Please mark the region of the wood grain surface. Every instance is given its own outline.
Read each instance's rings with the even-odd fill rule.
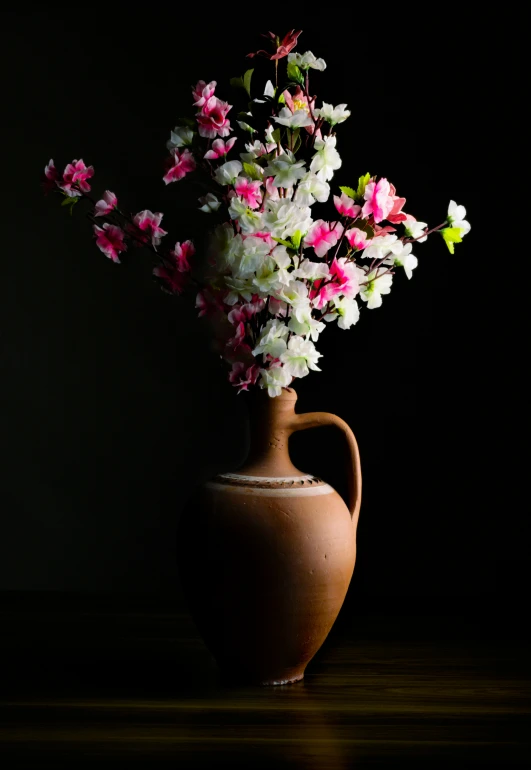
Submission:
[[[470,618],[470,613],[433,612],[390,605],[384,609],[344,613],[309,668],[304,682],[275,688],[233,686],[219,680],[217,669],[184,610],[175,611],[170,601],[145,597],[13,594],[1,597],[0,763],[1,767],[96,767],[99,762],[126,767],[170,765],[176,768],[357,768],[379,765],[425,767],[529,767],[531,724],[529,645],[522,625],[499,634],[491,625]]]

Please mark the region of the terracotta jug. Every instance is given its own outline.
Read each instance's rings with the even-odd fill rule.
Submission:
[[[348,425],[335,415],[321,412],[299,414],[295,413],[296,391],[287,387],[277,398],[270,398],[264,390],[249,395],[251,443],[248,459],[236,473],[224,473],[205,484],[182,514],[179,536],[179,562],[181,578],[191,614],[207,645],[228,679],[272,685],[294,682],[303,678],[306,666],[325,640],[342,606],[353,572],[356,553],[356,533],[361,497],[361,473],[357,443]],[[335,426],[343,433],[349,453],[349,507],[332,487],[316,477],[302,473],[290,462],[288,439],[292,432],[327,425]]]

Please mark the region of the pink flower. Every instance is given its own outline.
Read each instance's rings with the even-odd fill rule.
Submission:
[[[95,211],[94,216],[104,216],[110,213],[117,205],[117,196],[107,189],[102,196],[104,197],[95,204]]]
[[[79,197],[83,193],[89,193],[91,188],[86,180],[90,178],[94,175],[94,170],[92,166],[86,167],[83,160],[74,160],[66,166],[63,175],[63,179],[62,183],[58,185],[69,197]]]
[[[322,220],[316,220],[305,237],[304,242],[306,246],[313,247],[315,252],[318,257],[323,258],[330,249],[336,245],[344,230],[343,226],[339,223],[329,223]]]
[[[226,156],[236,141],[236,137],[234,137],[225,142],[221,139],[215,139],[212,145],[212,149],[207,152],[204,156],[204,159],[213,160]]]
[[[331,282],[321,280],[315,281],[309,294],[310,298],[317,309],[322,309],[328,302],[338,295],[342,295],[347,298],[352,298],[359,292],[359,284],[356,266],[344,257],[339,259],[334,259],[330,267],[330,273],[333,278]]]
[[[188,259],[195,254],[195,246],[191,240],[188,240],[182,243],[176,242],[174,250],[170,251],[169,255],[175,262],[176,267],[179,272],[188,272],[191,268]]]
[[[167,171],[163,178],[166,185],[181,179],[188,173],[194,170],[196,166],[195,161],[191,153],[187,148],[180,153],[178,148],[174,148],[171,152],[171,156],[168,160],[167,167]]]
[[[285,100],[286,105],[292,113],[303,110],[305,112],[311,117],[311,112],[310,108],[313,109],[315,102],[315,97],[309,102],[301,87],[298,85],[293,95],[286,89],[282,94]],[[316,125],[312,124],[305,127],[308,133],[313,134]]]
[[[396,196],[396,190],[393,184],[390,184],[390,194],[393,200],[393,207],[387,217],[386,216],[387,220],[395,224],[406,221],[408,216],[402,210],[402,209],[407,199],[401,198]]]
[[[250,346],[244,342],[246,334],[244,322],[241,322],[236,325],[235,335],[229,339],[226,345],[225,357],[229,359],[233,358],[235,353],[239,350],[242,355],[243,355],[250,350]]]
[[[200,80],[195,87],[192,87],[192,91],[194,100],[194,106],[201,107],[205,104],[208,99],[214,95],[215,89],[217,82],[212,81],[206,85],[205,81]]]
[[[341,197],[337,196],[333,197],[335,207],[339,214],[346,217],[354,218],[358,216],[361,211],[361,207],[355,203],[353,199],[349,197],[346,193],[342,193]]]
[[[125,233],[120,227],[106,223],[101,228],[94,224],[93,229],[96,236],[96,244],[103,253],[114,262],[119,263],[120,261],[118,257],[119,253],[127,250],[127,246],[124,242]]]
[[[389,226],[384,226],[374,225],[373,230],[374,228],[374,237],[379,236],[381,236],[389,233],[396,232],[396,228],[388,225]]]
[[[238,388],[238,393],[244,390],[247,391],[249,385],[254,385],[256,382],[259,375],[259,367],[255,364],[248,367],[242,361],[237,361],[232,364],[232,370],[229,374],[229,380],[234,386]]]
[[[283,38],[278,47],[273,54],[271,54],[264,50],[260,50],[256,52],[247,55],[248,58],[252,58],[257,55],[265,56],[267,58],[271,60],[277,60],[286,56],[291,52],[296,45],[298,36],[301,34],[302,30],[295,30],[293,29]],[[275,42],[278,37],[272,31],[267,35],[263,35],[264,37],[268,37]]]
[[[265,306],[265,301],[257,295],[253,295],[251,302],[241,306],[237,305],[232,308],[228,315],[228,319],[232,325],[237,326],[244,323],[255,315],[263,310]]]
[[[164,265],[159,265],[153,269],[153,275],[161,280],[163,290],[172,294],[181,294],[185,287],[188,281],[188,276],[184,273],[180,272],[176,266],[168,267]]]
[[[218,311],[223,310],[223,302],[217,294],[213,294],[208,290],[206,289],[197,293],[195,307],[199,309],[198,317],[204,317],[202,316],[212,315]]]
[[[148,210],[143,210],[134,217],[133,221],[137,229],[141,231],[140,240],[146,244],[150,239],[152,244],[155,247],[159,245],[162,237],[168,233],[159,226],[164,214],[159,212],[153,213]],[[140,234],[136,230],[135,232],[137,239]]]
[[[59,174],[56,168],[52,159],[51,158],[49,162],[46,166],[44,172],[45,176],[45,180],[43,184],[44,191],[47,193],[53,189],[57,187],[57,183],[59,178]]]
[[[358,228],[354,227],[345,232],[345,236],[351,247],[356,250],[360,250],[365,248],[368,243],[368,238],[366,233]]]
[[[261,194],[261,180],[251,181],[244,177],[238,177],[235,182],[234,186],[236,193],[240,196],[250,209],[255,209],[259,207],[262,195]]]
[[[382,178],[377,182],[369,182],[366,187],[364,193],[365,203],[362,210],[363,217],[367,218],[372,215],[376,224],[387,218],[393,209],[394,205],[394,201],[390,189],[390,184],[386,178]]]
[[[198,125],[199,134],[203,137],[210,138],[214,138],[218,135],[222,137],[228,136],[231,130],[229,120],[225,117],[233,106],[220,100],[216,96],[211,96],[204,104],[201,111],[196,114]]]
[[[279,192],[278,188],[274,186],[275,178],[271,176],[266,178],[266,191],[268,196],[268,200],[275,201],[279,200]]]
[[[252,233],[252,237],[261,238],[272,250],[278,243],[274,241],[271,235],[271,233],[267,232],[256,232]],[[248,236],[242,236],[244,241]],[[274,188],[276,189],[278,195],[278,188]]]

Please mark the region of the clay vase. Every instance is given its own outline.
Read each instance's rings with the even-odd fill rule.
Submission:
[[[325,412],[295,413],[296,392],[289,387],[277,398],[270,398],[265,391],[249,394],[251,441],[248,459],[237,472],[218,475],[194,496],[181,517],[179,537],[179,565],[182,584],[192,617],[226,679],[266,685],[286,684],[302,679],[307,665],[325,640],[342,606],[353,572],[356,553],[356,533],[361,497],[361,472],[357,443],[349,426],[338,417]],[[348,506],[334,489],[324,481],[300,471],[291,463],[287,439],[295,431],[333,425],[343,434],[349,456],[349,493]]]

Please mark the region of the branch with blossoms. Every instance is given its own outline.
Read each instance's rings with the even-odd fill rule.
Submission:
[[[231,123],[233,106],[216,95],[217,81],[200,81],[192,89],[192,116],[183,120],[171,131],[163,182],[167,185],[186,179],[198,179],[206,192],[198,201],[200,210],[214,220],[206,249],[209,267],[200,276],[193,274],[195,247],[192,240],[177,241],[172,248],[164,246],[163,214],[146,209],[130,216],[118,208],[117,196],[107,189],[98,201],[90,195],[94,168],[77,159],[67,165],[61,176],[51,160],[45,168],[45,187],[63,195],[63,205],[72,211],[80,200],[87,201],[97,248],[116,264],[131,245],[147,248],[156,262],[152,272],[166,292],[179,295],[194,287],[198,314],[209,318],[219,354],[229,368],[229,380],[240,392],[258,384],[274,398],[295,379],[319,370],[316,344],[327,325],[334,324],[346,331],[359,321],[360,307],[379,308],[391,290],[396,270],[401,267],[409,280],[418,263],[412,248],[438,231],[451,252],[470,230],[465,209],[451,200],[444,221],[433,228],[403,210],[406,202],[386,178],[367,174],[358,178],[355,187],[339,186],[334,192],[329,184],[343,163],[338,151],[336,128],[351,116],[346,104],[319,103],[310,90],[310,77],[326,70],[326,63],[309,51],[301,54],[294,51],[301,31],[292,30],[283,39],[271,32],[267,35],[273,49],[248,55],[268,58],[274,65],[275,85],[268,79],[259,96],[251,97],[252,68],[230,82],[242,93],[243,107],[236,115],[236,127]],[[332,197],[335,214],[316,218],[313,211]]]

